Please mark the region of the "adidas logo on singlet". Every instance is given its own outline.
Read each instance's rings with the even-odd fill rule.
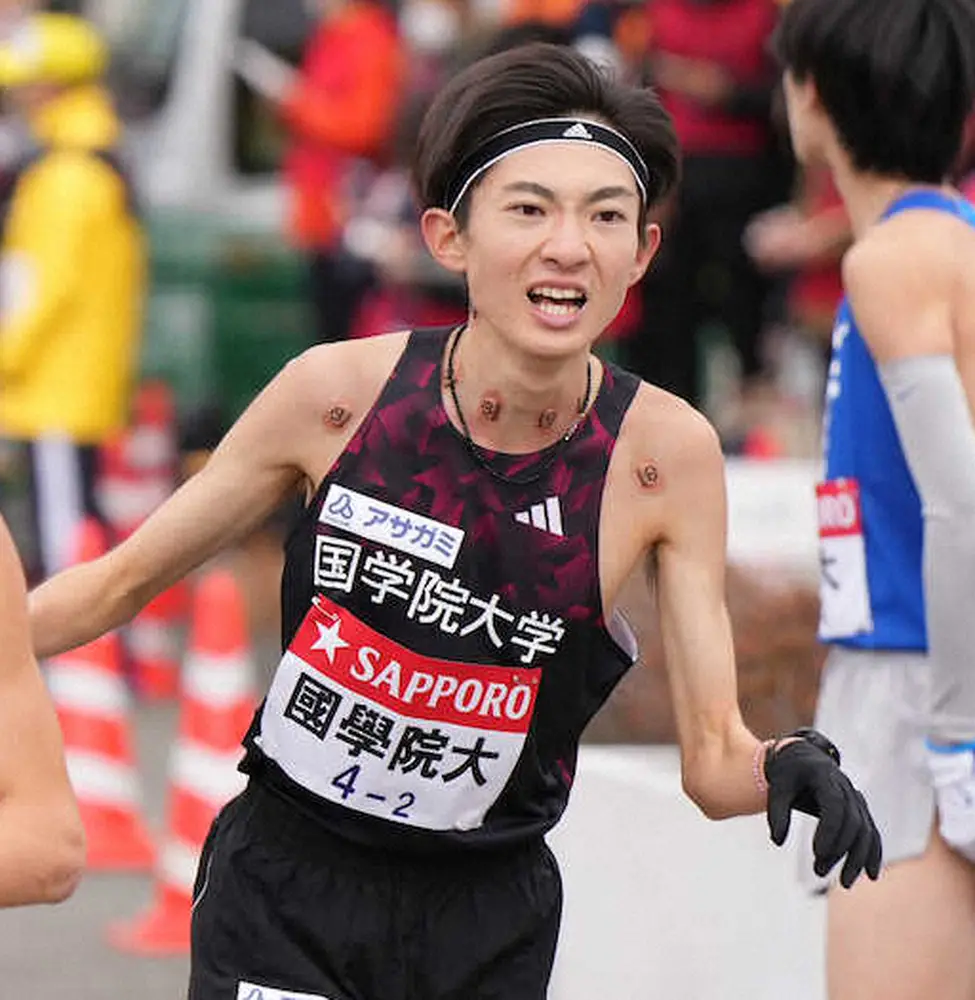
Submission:
[[[578,122],[565,130],[562,134],[564,138],[592,139],[592,135],[583,123]]]
[[[542,503],[533,504],[528,510],[516,512],[513,517],[519,523],[532,526],[536,528],[561,537],[564,536],[559,498],[551,495]]]

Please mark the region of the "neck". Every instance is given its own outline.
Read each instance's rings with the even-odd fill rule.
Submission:
[[[586,389],[588,367],[591,363],[589,350],[568,357],[540,358],[520,350],[506,342],[481,320],[472,319],[461,334],[454,356],[454,374],[457,397],[470,433],[476,443],[489,449],[514,453],[536,451],[555,442],[569,430],[579,417]],[[588,404],[594,399],[598,380],[594,365]]]
[[[888,206],[908,190],[934,186],[914,182],[904,179],[860,172],[854,169],[845,156],[837,153],[830,164],[837,188],[849,213],[854,236],[857,240],[877,222]]]

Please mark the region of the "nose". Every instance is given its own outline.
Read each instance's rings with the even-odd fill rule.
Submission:
[[[542,255],[544,260],[557,266],[562,269],[576,269],[590,260],[591,252],[585,225],[574,213],[562,212],[553,215],[551,227],[542,249]]]

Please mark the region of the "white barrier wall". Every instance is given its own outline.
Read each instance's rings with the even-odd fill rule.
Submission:
[[[824,1000],[823,937],[824,902],[801,891],[796,878],[795,828],[783,850],[769,842],[764,815],[712,823],[681,792],[677,751],[669,747],[584,747],[569,809],[549,840],[562,865],[565,893],[564,922],[548,1000]]]
[[[728,499],[728,557],[730,562],[741,565],[747,564],[814,578],[818,572],[818,537],[815,488],[821,472],[820,463],[806,460],[755,461],[729,458],[726,462],[726,479]]]

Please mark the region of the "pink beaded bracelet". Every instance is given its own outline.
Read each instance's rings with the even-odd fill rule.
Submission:
[[[768,752],[776,743],[776,739],[769,739],[759,743],[756,747],[752,761],[752,771],[755,784],[759,792],[764,795],[768,790],[768,784],[764,774],[764,764]]]

